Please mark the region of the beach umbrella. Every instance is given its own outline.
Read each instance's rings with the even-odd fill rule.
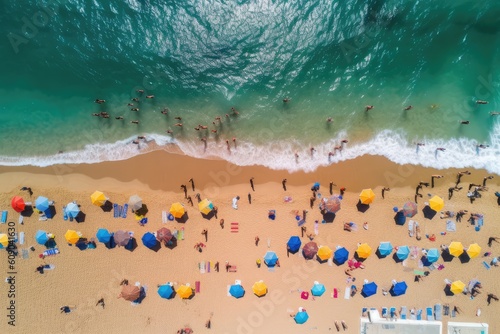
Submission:
[[[15,211],[19,213],[25,210],[25,203],[23,198],[19,196],[14,196],[12,199],[11,203],[12,207]]]
[[[171,285],[167,284],[165,284],[160,286],[159,286],[157,291],[159,296],[163,298],[168,299],[172,298],[174,295],[174,290]]]
[[[417,213],[417,204],[414,202],[408,201],[410,202],[406,202],[403,206],[403,208],[402,210],[405,217],[412,217],[416,215]]]
[[[426,254],[427,260],[431,263],[432,263],[436,262],[439,258],[440,257],[439,250],[435,248],[434,248],[427,250],[427,256]]]
[[[303,254],[304,258],[309,259],[313,259],[315,255],[316,255],[318,251],[318,247],[316,243],[311,241],[311,242],[308,243],[304,245],[303,250]]]
[[[341,203],[340,199],[336,196],[330,196],[332,197],[322,199],[319,206],[320,210],[323,210],[327,212],[334,213],[338,212],[339,211],[341,207]]]
[[[68,203],[65,209],[66,214],[70,217],[75,218],[79,214],[80,210],[79,206],[75,203],[73,202],[69,202],[71,203]]]
[[[325,286],[322,284],[317,282],[316,281],[311,289],[311,294],[314,296],[319,296],[323,295],[326,290]]]
[[[193,289],[188,285],[181,285],[177,290],[176,292],[182,300],[183,299],[189,299],[193,294]]]
[[[319,247],[317,254],[318,259],[321,261],[326,261],[330,258],[332,257],[333,251],[327,246],[323,246]]]
[[[381,256],[387,256],[392,253],[393,248],[392,244],[389,242],[381,242],[378,248],[378,251]]]
[[[181,203],[177,202],[172,204],[170,209],[169,212],[176,218],[182,218],[185,213],[185,211],[184,207]]]
[[[49,237],[46,231],[40,230],[38,230],[35,235],[35,238],[38,244],[43,245],[45,245],[49,239]]]
[[[456,257],[458,257],[464,252],[464,248],[461,242],[458,242],[454,241],[453,243],[452,241],[448,247],[448,250],[450,254]]]
[[[403,260],[407,259],[410,253],[410,250],[408,246],[401,246],[397,248],[396,255],[399,260]]]
[[[278,257],[276,253],[272,251],[267,251],[263,258],[265,263],[270,267],[274,267],[276,264],[278,260]]]
[[[129,242],[131,238],[130,234],[128,232],[121,230],[117,231],[116,231],[113,236],[115,243],[120,246],[126,246]]]
[[[301,245],[301,241],[299,237],[297,236],[292,236],[287,243],[287,250],[288,248],[289,252],[294,253],[298,251],[299,250]]]
[[[244,288],[239,284],[233,284],[235,285],[231,285],[229,291],[230,295],[236,298],[240,298],[244,296],[245,292]]]
[[[342,247],[340,247],[336,249],[334,253],[334,261],[337,265],[341,265],[345,263],[348,259],[349,257],[349,253],[346,248]]]
[[[79,241],[80,237],[80,236],[77,231],[72,230],[68,230],[65,234],[65,238],[67,242],[71,244],[75,244]]]
[[[481,252],[481,247],[476,243],[470,244],[467,250],[467,254],[468,254],[470,258],[474,258],[478,256]]]
[[[438,211],[442,210],[444,207],[444,202],[442,198],[436,195],[429,200],[429,205],[431,209],[437,212]]]
[[[124,285],[121,292],[120,297],[128,301],[133,301],[137,300],[140,296],[140,289],[138,286],[132,285]]]
[[[294,318],[294,319],[297,324],[303,324],[307,321],[309,317],[306,311],[302,311],[297,313],[296,314]]]
[[[365,259],[369,257],[371,253],[371,247],[366,243],[362,243],[364,244],[360,244],[357,249],[356,252],[359,258],[361,258]]]
[[[42,211],[46,211],[49,207],[49,202],[48,198],[43,196],[39,196],[36,200],[35,202],[35,206],[37,210]]]
[[[91,196],[91,200],[92,204],[93,204],[100,207],[101,205],[102,207],[107,200],[107,197],[101,192],[99,191],[95,191]]]
[[[8,246],[9,242],[9,240],[7,234],[2,234],[4,233],[0,234],[0,249],[6,248]]]
[[[391,287],[390,292],[392,296],[398,296],[406,294],[407,286],[406,282],[402,281],[404,282],[398,282]]]
[[[359,196],[360,200],[362,204],[368,204],[372,203],[375,198],[375,195],[372,189],[370,188],[368,189],[363,189]]]
[[[368,283],[364,284],[361,293],[361,295],[366,298],[375,294],[376,294],[378,286],[373,282]]]
[[[129,200],[128,204],[133,212],[138,210],[142,208],[143,204],[142,199],[137,195],[132,195],[129,199]]]
[[[212,202],[207,199],[205,199],[198,203],[198,205],[199,211],[203,214],[207,215],[212,211],[214,207]],[[185,213],[181,213],[183,214],[179,217],[178,218],[183,217],[181,216]]]
[[[150,249],[155,247],[157,245],[158,241],[155,236],[155,235],[150,232],[146,232],[141,239],[145,247],[150,248]]]
[[[450,289],[454,294],[458,294],[464,291],[465,287],[465,285],[462,281],[458,280],[452,283]]]
[[[164,227],[161,227],[157,232],[157,237],[158,241],[168,243],[173,237],[173,236],[170,230]]]
[[[259,297],[264,296],[266,293],[267,295],[267,288],[266,284],[262,281],[261,281],[254,283],[254,285],[252,286],[252,290],[255,295]]]
[[[97,231],[96,236],[99,242],[106,243],[108,243],[109,242],[111,238],[111,233],[106,229],[102,228]]]

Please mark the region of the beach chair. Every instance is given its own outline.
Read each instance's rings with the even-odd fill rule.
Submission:
[[[407,308],[406,306],[402,306],[400,312],[400,317],[402,320],[406,320],[407,318]]]
[[[391,307],[390,310],[390,316],[391,320],[397,320],[396,308],[395,307]]]
[[[416,311],[413,307],[410,312],[410,319],[413,320],[417,320]]]
[[[443,304],[443,311],[445,316],[449,316],[449,304],[445,304],[444,306]]]
[[[418,309],[416,315],[416,319],[418,320],[422,320],[422,309]]]
[[[364,307],[362,308],[362,312],[361,316],[363,317],[367,317],[368,312],[368,308]]]
[[[6,223],[7,221],[8,211],[4,210],[5,211],[2,211],[1,219],[1,223]]]
[[[113,216],[114,218],[118,218],[119,216],[119,205],[116,203],[114,203],[113,206]]]
[[[121,217],[123,218],[127,218],[128,204],[124,204],[123,209],[121,213]]]
[[[388,311],[387,307],[382,307],[381,317],[384,318],[388,318]]]
[[[426,313],[427,319],[428,321],[432,321],[434,320],[433,311],[432,307],[427,307],[426,309]]]
[[[435,320],[440,321],[442,321],[442,308],[441,304],[435,304],[434,308],[434,312]]]

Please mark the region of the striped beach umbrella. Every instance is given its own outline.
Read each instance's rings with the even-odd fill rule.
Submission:
[[[418,210],[417,209],[417,204],[414,202],[408,201],[410,202],[406,202],[403,206],[403,208],[402,210],[405,217],[412,217],[416,215]]]
[[[207,215],[212,211],[214,207],[212,202],[207,199],[205,199],[198,203],[198,205],[199,211],[203,214]],[[182,217],[182,216],[184,213],[180,216]],[[178,218],[180,218],[179,216]]]
[[[328,212],[335,213],[339,211],[341,207],[341,203],[340,199],[336,196],[330,196],[332,197],[322,199],[319,205],[320,210],[323,210]]]

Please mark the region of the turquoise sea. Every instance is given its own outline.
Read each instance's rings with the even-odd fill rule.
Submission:
[[[500,117],[489,113],[500,111],[500,2],[496,0],[391,1],[221,0],[121,1],[117,2],[76,0],[32,1],[21,0],[0,2],[0,57],[3,69],[0,79],[0,165],[48,165],[56,163],[92,163],[100,161],[125,159],[152,149],[151,140],[159,144],[154,149],[171,148],[174,144],[188,155],[211,158],[218,157],[240,165],[260,164],[277,169],[313,171],[317,167],[367,154],[383,155],[398,163],[410,163],[441,168],[470,166],[500,173]],[[349,140],[342,151],[328,158],[343,138]],[[138,135],[144,135],[149,142],[131,143]],[[109,120],[91,115],[102,111],[109,113]],[[208,126],[207,130],[194,130],[199,124]],[[104,104],[93,103],[96,98],[107,100]],[[436,147],[444,147],[447,151],[436,153]],[[207,137],[207,147],[200,141],[201,137]],[[373,110],[365,111],[365,105],[374,105]],[[486,100],[489,104],[477,104],[476,100]],[[478,143],[490,146],[477,150]],[[212,124],[219,115],[222,123]],[[416,142],[426,143],[417,149]],[[167,107],[168,115],[160,113]],[[466,119],[470,124],[459,124]]]

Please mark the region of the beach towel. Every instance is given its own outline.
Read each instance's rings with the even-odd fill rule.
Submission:
[[[63,206],[63,218],[65,221],[68,220],[68,215],[66,211],[66,206]]]
[[[455,222],[451,221],[453,220],[448,220],[446,223],[446,230],[450,232],[456,232],[456,226]]]
[[[2,211],[1,219],[1,223],[6,223],[7,221],[8,211],[4,210],[5,211]]]
[[[166,211],[162,211],[162,223],[165,224],[168,222],[167,213]]]
[[[418,309],[417,311],[416,318],[418,320],[422,320],[422,309]]]
[[[300,219],[297,224],[299,227],[305,224],[307,222],[303,219]]]
[[[338,298],[338,292],[337,288],[334,288],[333,291],[333,298],[336,298],[334,299]]]
[[[350,299],[351,291],[351,287],[349,286],[348,285],[345,289],[344,299]]]
[[[406,320],[407,318],[407,307],[405,306],[403,306],[401,307],[400,316],[402,320]]]
[[[205,272],[205,261],[201,261],[203,262],[199,263],[199,269],[201,274],[204,274]]]
[[[22,225],[24,221],[24,217],[21,215],[20,215],[18,220],[19,224],[21,224]]]
[[[128,204],[124,204],[123,209],[121,213],[121,217],[123,218],[127,218]]]
[[[238,204],[237,206],[238,200],[238,198],[236,197],[235,196],[232,200],[232,205],[233,209],[237,210],[238,208]]]
[[[182,227],[178,233],[178,240],[184,240],[184,227]]]
[[[195,281],[195,293],[200,293],[200,281]]]
[[[440,321],[442,321],[442,308],[441,304],[435,304],[434,308],[435,320]]]
[[[387,307],[382,307],[382,313],[381,315],[383,318],[387,318],[388,316],[388,311]]]
[[[22,259],[29,259],[29,253],[28,249],[22,249]]]
[[[413,270],[413,272],[415,275],[419,275],[424,276],[425,274],[425,272],[423,271],[417,270]]]
[[[396,320],[397,318],[396,313],[396,309],[395,307],[391,307],[390,310],[390,316],[391,320]]]
[[[25,241],[25,234],[24,232],[20,232],[19,235],[19,241],[20,245],[23,245]]]
[[[237,233],[239,229],[239,223],[237,222],[231,222],[231,226],[230,229],[232,233]]]
[[[412,237],[414,236],[414,222],[413,220],[409,220],[408,226],[409,236]]]
[[[317,235],[319,234],[319,225],[318,221],[315,221],[314,226],[314,234]]]
[[[206,272],[209,273],[210,273],[211,262],[209,261],[207,261],[206,264]]]
[[[42,256],[52,256],[58,254],[59,254],[59,252],[58,248],[52,248],[54,249],[49,249],[45,250],[42,254],[44,255]]]
[[[431,307],[427,307],[426,310],[426,314],[428,322],[429,321],[433,321],[434,319],[433,315],[433,311]]]
[[[113,216],[114,218],[118,218],[119,216],[119,205],[116,203],[114,203],[113,206]]]
[[[490,266],[487,262],[483,261],[484,268],[485,267],[488,271],[491,267]]]

